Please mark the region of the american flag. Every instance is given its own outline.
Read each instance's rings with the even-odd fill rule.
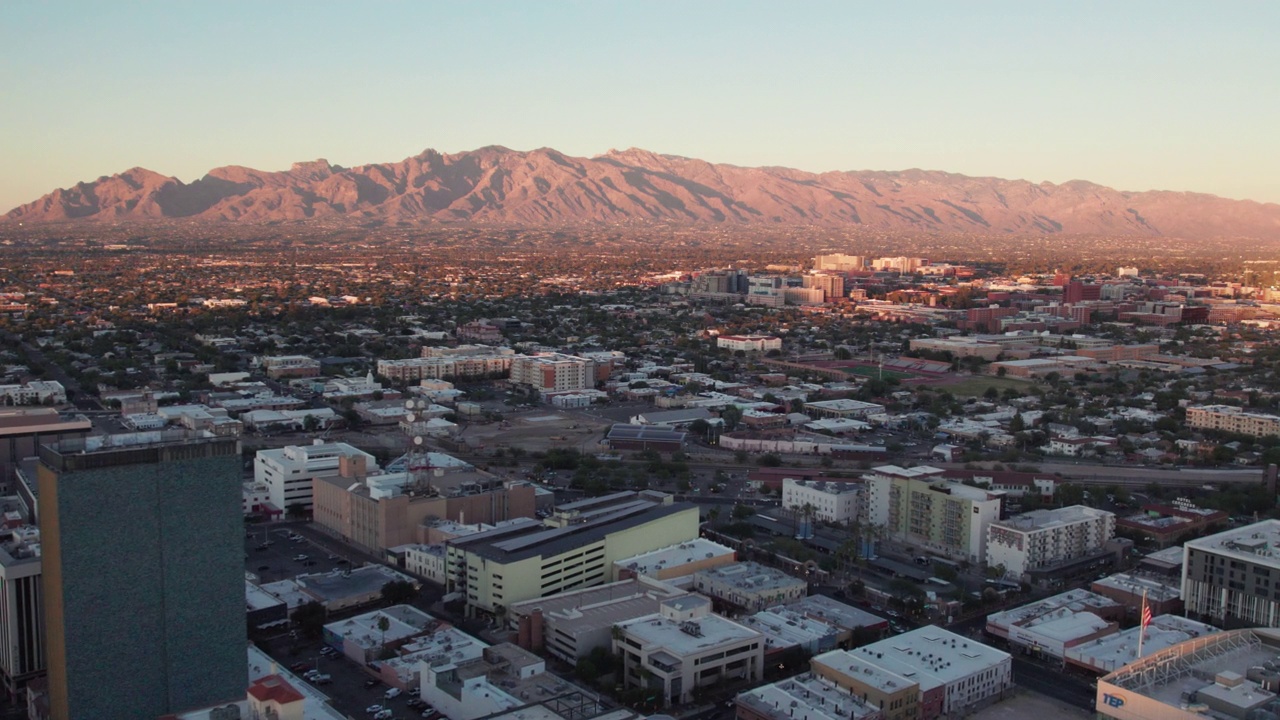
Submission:
[[[1141,623],[1141,627],[1145,629],[1152,621],[1152,615],[1151,610],[1148,605],[1144,602],[1142,609]]]

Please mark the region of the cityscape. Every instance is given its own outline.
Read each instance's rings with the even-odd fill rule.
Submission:
[[[1176,94],[1151,101],[1170,117],[1150,132],[1130,130],[1120,89],[1077,88],[1077,79],[1145,92],[1149,81],[1209,94],[1219,77],[1145,65],[1122,46],[1154,42],[1122,29],[1147,18],[1133,8],[1096,9],[1098,61],[1065,48],[1095,27],[1058,9],[882,9],[814,3],[689,8],[677,24],[671,7],[427,3],[365,10],[273,4],[251,21],[203,6],[103,9],[19,2],[0,10],[5,62],[84,100],[79,116],[40,83],[14,83],[31,143],[0,139],[9,163],[0,195],[0,315],[0,720],[1014,720],[1039,718],[1266,720],[1280,717],[1280,222],[1272,125],[1213,124]],[[1170,8],[1158,32],[1214,49],[1213,71],[1258,80],[1277,50],[1257,19],[1233,6],[1210,18]],[[876,77],[837,87],[807,71],[826,62],[844,69],[901,46],[958,84],[944,119]],[[1020,92],[1049,106],[1060,89],[1117,129],[1012,111]],[[725,54],[754,74],[748,85],[686,87],[668,64],[682,61],[728,78]],[[1043,57],[1002,35],[985,48],[958,44],[944,32],[989,25],[1045,39]],[[877,110],[834,129],[817,109],[864,94]],[[602,66],[653,61],[644,81],[599,82]],[[405,142],[455,147],[490,133],[464,150],[423,150],[394,162],[368,162]],[[349,108],[330,118],[311,96],[342,79]],[[281,159],[322,142],[355,163],[294,162]],[[879,69],[919,93],[938,88],[905,66]],[[956,165],[953,170],[851,170],[854,157],[898,167]],[[592,144],[666,143],[684,155]],[[1024,62],[1048,79],[1015,93]],[[130,123],[153,100],[149,129]],[[811,118],[786,108],[812,97]],[[969,104],[980,88],[1002,102]],[[275,76],[271,92],[245,81]]]

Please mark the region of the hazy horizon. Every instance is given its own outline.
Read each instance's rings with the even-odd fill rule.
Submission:
[[[0,55],[6,68],[0,211],[27,203],[53,190],[139,166],[189,182],[216,166],[241,165],[272,171],[321,156],[343,167],[397,161],[430,148],[453,153],[496,144],[523,151],[546,146],[584,158],[631,147],[741,166],[783,166],[808,171],[920,169],[1052,183],[1083,180],[1126,191],[1189,191],[1273,203],[1280,202],[1280,185],[1270,176],[1280,163],[1280,98],[1263,91],[1280,61],[1280,50],[1266,35],[1280,20],[1280,5],[1241,2],[1217,7],[1163,3],[953,6],[934,2],[888,8],[831,3],[665,3],[435,4],[361,7],[296,3],[192,6],[14,3],[0,6]]]

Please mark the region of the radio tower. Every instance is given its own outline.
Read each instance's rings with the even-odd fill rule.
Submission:
[[[409,399],[405,403],[406,413],[404,426],[409,439],[407,455],[407,469],[412,487],[424,493],[429,493],[431,489],[430,481],[432,468],[429,453],[425,447],[426,422],[422,415],[429,405],[426,400]]]

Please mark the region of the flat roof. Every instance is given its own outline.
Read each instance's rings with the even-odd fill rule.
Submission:
[[[1180,579],[1146,576],[1134,573],[1118,573],[1094,581],[1093,586],[1113,589],[1137,595],[1145,595],[1151,601],[1160,602],[1178,599],[1181,595]]]
[[[1136,627],[1065,649],[1064,657],[1104,672],[1112,672],[1138,659],[1138,634],[1140,629]],[[1190,639],[1219,632],[1218,628],[1174,615],[1165,614],[1154,617],[1144,633],[1142,658]]]
[[[1228,530],[1204,537],[1185,541],[1184,546],[1188,550],[1192,548],[1256,563],[1280,565],[1280,520],[1272,519]]]
[[[767,651],[811,644],[819,641],[823,638],[838,634],[839,628],[826,622],[791,611],[785,607],[777,607],[762,611],[740,619],[741,624],[759,632],[765,637]]]
[[[863,410],[884,409],[884,405],[845,398],[820,401],[806,402],[804,407],[839,411],[846,410]]]
[[[808,588],[805,580],[789,575],[778,569],[759,564],[753,561],[744,561],[706,569],[694,573],[695,578],[706,578],[711,581],[727,584],[740,589],[757,590],[790,587],[799,585]]]
[[[863,483],[856,481],[819,480],[784,478],[784,487],[788,483],[831,495],[853,495],[862,491]]]
[[[367,565],[348,571],[337,571],[296,576],[295,580],[304,590],[326,602],[369,594],[378,594],[386,583],[393,580],[406,581],[418,584],[411,577],[381,565]]]
[[[1005,652],[939,627],[930,625],[849,651],[854,655],[920,683],[921,689],[925,690],[938,685],[947,685],[991,667],[1011,661],[1011,656]]]
[[[1205,708],[1197,714],[1215,720],[1226,720],[1244,717],[1244,713],[1236,710],[1246,702],[1270,701],[1275,698],[1274,693],[1264,690],[1256,681],[1245,679],[1251,669],[1275,663],[1280,654],[1280,631],[1269,628],[1256,628],[1215,633],[1189,640],[1144,656],[1099,680],[1099,696],[1116,688],[1141,695],[1173,708],[1183,708],[1190,693],[1218,698],[1235,707],[1230,711]],[[1239,685],[1225,687],[1217,682],[1218,677]]]
[[[510,606],[509,613],[516,618],[541,609],[547,622],[572,635],[614,625],[620,622],[659,612],[663,601],[686,594],[684,590],[647,578],[640,577],[515,603]]]
[[[437,626],[440,622],[428,614],[407,605],[398,605],[326,624],[323,629],[335,636],[351,641],[366,649],[377,647],[384,644],[388,640],[394,641],[415,636]],[[377,626],[384,618],[387,622],[387,628],[384,632]]]
[[[786,607],[791,611],[799,612],[822,621],[834,624],[840,628],[851,630],[888,624],[886,619],[823,595],[809,595]]]
[[[736,703],[773,720],[859,720],[864,717],[877,716],[881,709],[869,705],[847,691],[824,679],[806,673],[798,676],[756,688],[740,694],[735,699]]]
[[[619,623],[620,627],[646,645],[659,647],[669,651],[678,658],[684,657],[721,646],[762,637],[759,632],[717,615],[710,614],[687,621],[676,621],[658,613]],[[694,625],[698,628],[696,635],[686,630]]]
[[[605,439],[612,440],[626,440],[664,442],[683,442],[687,434],[683,431],[668,429],[663,427],[647,425],[635,425],[619,423],[611,426]]]
[[[1109,598],[1087,590],[1076,589],[1043,599],[1039,601],[1008,610],[987,615],[987,624],[1000,627],[1035,625],[1039,619],[1049,620],[1056,616],[1061,617],[1074,613],[1081,613],[1104,608],[1118,608],[1120,604]]]
[[[285,601],[246,580],[245,584],[246,600],[246,609],[249,611],[259,610],[279,605],[285,604]]]
[[[992,526],[1002,527],[1022,531],[1042,530],[1074,524],[1114,515],[1113,513],[1081,505],[1075,505],[1061,508],[1038,510],[1023,513],[1004,520],[993,522]]]
[[[632,570],[641,575],[648,575],[667,569],[714,558],[735,555],[733,549],[707,539],[699,537],[692,540],[616,561],[614,567]]]
[[[602,514],[588,522],[560,527],[553,527],[531,522],[448,541],[453,545],[495,562],[508,563],[539,556],[553,556],[602,540],[609,535],[636,527],[689,510],[696,511],[696,506],[687,502],[664,505],[643,500],[623,505],[618,510]]]

